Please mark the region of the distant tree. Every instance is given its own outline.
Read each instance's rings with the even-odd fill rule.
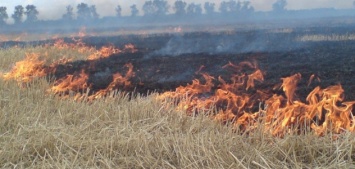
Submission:
[[[166,15],[168,13],[169,9],[170,6],[169,6],[167,1],[165,0],[154,0],[153,2],[157,9],[157,14],[161,16],[162,15]]]
[[[66,6],[66,12],[67,13],[63,14],[62,19],[67,20],[73,20],[74,18],[73,7],[71,5],[67,5],[69,6]]]
[[[145,16],[150,16],[155,14],[156,10],[155,5],[154,7],[153,1],[145,1],[145,2],[142,8],[143,11]]]
[[[91,5],[90,8],[91,18],[94,19],[99,19],[99,15],[96,10],[96,6],[95,5]]]
[[[254,12],[254,8],[251,4],[250,1],[246,1],[242,2],[242,4],[240,10],[242,13],[250,13]]]
[[[225,1],[221,2],[219,10],[221,11],[219,12],[226,14],[226,13],[241,14],[245,14],[250,13],[254,11],[254,7],[252,6],[251,5],[250,1],[246,1],[240,2],[242,1],[228,0],[230,1]]]
[[[206,14],[213,14],[215,11],[215,3],[205,2],[204,7],[204,8],[206,12]]]
[[[19,5],[15,7],[15,11],[13,15],[12,13],[12,17],[14,20],[15,24],[18,24],[22,22],[23,17],[24,13],[24,9],[23,6]]]
[[[120,5],[117,5],[116,10],[115,8],[116,14],[117,17],[121,17],[122,15],[122,9]]]
[[[220,3],[219,11],[224,14],[229,12],[229,3],[225,1],[224,1]]]
[[[85,3],[81,3],[77,5],[77,19],[83,21],[89,20],[92,19],[91,12],[91,10],[89,6],[87,6],[89,5]]]
[[[181,0],[177,0],[176,2],[175,0],[174,6],[175,14],[178,15],[182,15],[186,14],[186,10],[185,9],[187,5],[187,3]]]
[[[187,14],[192,15],[198,15],[202,14],[202,8],[200,4],[199,4],[192,3],[188,5],[187,10]]]
[[[32,5],[28,5],[27,4],[25,13],[27,17],[26,22],[34,22],[38,20],[38,19],[37,15],[39,14],[38,9],[37,11],[36,6]]]
[[[166,15],[167,11],[168,13],[169,6],[167,1],[163,0],[148,0],[150,1],[146,1],[143,6],[142,9],[144,11],[144,15],[148,16],[157,15],[159,16]]]
[[[8,19],[8,15],[6,9],[7,11],[7,8],[2,6],[1,8],[0,6],[0,25],[2,25],[6,23],[6,21],[4,20]]]
[[[286,10],[285,8],[287,4],[287,1],[285,0],[278,0],[272,5],[273,11],[277,12],[281,12]]]
[[[81,3],[77,5],[77,19],[82,21],[86,21],[94,19],[98,19],[99,17],[99,15],[96,10],[96,6],[94,5],[89,6],[89,5],[85,3]]]
[[[239,12],[242,6],[242,3],[240,1],[236,2],[235,0],[231,0],[227,3],[229,3],[229,9],[230,7],[229,12],[235,13]]]
[[[229,1],[223,1],[220,6],[220,9],[221,13],[236,13],[240,11],[242,4],[240,1],[236,2],[235,0],[231,0]]]
[[[136,17],[139,13],[139,10],[138,10],[136,5],[135,4],[131,6],[130,5],[131,11],[131,15],[132,17]]]

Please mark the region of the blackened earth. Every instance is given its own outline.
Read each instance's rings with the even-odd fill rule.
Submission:
[[[255,88],[268,91],[270,95],[275,93],[283,94],[282,89],[274,87],[281,83],[281,78],[290,76],[297,73],[302,73],[302,79],[298,85],[296,98],[304,101],[308,93],[318,86],[325,88],[332,85],[341,84],[345,91],[344,100],[355,100],[355,41],[351,40],[305,41],[300,41],[299,37],[316,34],[330,35],[335,34],[351,34],[354,29],[340,28],[299,28],[289,32],[273,32],[269,30],[259,30],[239,32],[231,32],[209,33],[204,32],[180,34],[169,34],[138,36],[134,35],[110,37],[87,37],[83,39],[86,44],[98,48],[110,44],[121,47],[128,43],[134,44],[139,51],[135,53],[128,53],[116,54],[106,58],[90,61],[75,61],[58,66],[53,76],[58,79],[70,74],[78,74],[84,69],[89,75],[89,81],[94,91],[106,88],[112,80],[112,74],[117,73],[126,74],[127,68],[123,66],[128,63],[133,63],[135,75],[132,79],[132,87],[127,90],[138,92],[143,94],[154,91],[161,92],[173,90],[180,85],[185,85],[195,79],[204,81],[200,73],[207,73],[214,77],[218,85],[218,75],[228,80],[234,72],[229,69],[221,68],[230,62],[236,64],[245,61],[256,61],[259,68],[264,72],[265,81],[261,83],[257,82]],[[313,73],[320,81],[315,80],[308,86],[308,80]],[[8,42],[1,45],[21,45],[21,42]],[[51,41],[31,42],[39,45],[52,42]],[[252,69],[244,69],[244,73],[252,73]],[[66,41],[70,42],[69,37]],[[255,92],[252,88],[251,93]]]

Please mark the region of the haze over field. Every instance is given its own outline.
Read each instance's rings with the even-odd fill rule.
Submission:
[[[145,0],[129,0],[131,1],[123,0],[53,0],[49,1],[45,0],[0,0],[0,6],[6,6],[8,14],[13,14],[15,5],[21,5],[25,6],[29,4],[36,5],[39,12],[39,19],[47,20],[60,18],[65,12],[65,7],[69,5],[73,6],[76,12],[76,5],[82,2],[91,5],[96,5],[97,11],[100,15],[100,17],[106,16],[115,15],[115,7],[118,5],[122,5],[123,15],[129,15],[130,11],[129,7],[133,4],[137,4],[141,15],[141,8]],[[287,0],[287,4],[286,8],[290,10],[306,9],[323,8],[329,8],[344,9],[353,7],[353,0],[311,0]],[[255,9],[257,11],[267,11],[272,9],[272,4],[277,0],[250,0],[251,4]],[[219,6],[220,0],[184,0],[185,2],[190,3],[197,3],[212,2]],[[168,0],[171,7],[176,0]],[[170,13],[172,10],[170,7]]]

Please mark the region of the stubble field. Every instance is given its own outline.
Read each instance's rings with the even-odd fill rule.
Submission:
[[[322,112],[325,117],[333,109],[339,108],[340,114],[350,113],[343,123],[336,127],[338,120],[316,117],[302,121],[302,115],[290,115],[294,120],[284,121],[289,117],[280,115],[282,122],[276,122],[277,118],[270,120],[262,118],[262,114],[268,111],[267,98],[257,98],[257,103],[248,106],[230,107],[229,102],[224,100],[215,100],[221,97],[214,97],[214,91],[227,90],[218,76],[227,80],[231,73],[221,67],[229,66],[235,69],[238,65],[249,65],[242,75],[249,75],[260,68],[264,72],[264,84],[256,80],[254,88],[259,88],[268,98],[277,94],[284,98],[278,111],[282,112],[298,106],[302,107],[301,114],[311,105],[306,97],[318,84],[323,89],[331,85],[342,84],[345,92],[340,95],[347,101],[354,99],[352,78],[353,74],[352,41],[344,41],[341,36],[327,37],[330,42],[286,43],[271,43],[278,38],[272,36],[262,40],[271,44],[266,46],[254,44],[258,52],[247,51],[245,47],[231,52],[239,43],[226,47],[204,50],[206,46],[214,46],[216,42],[193,46],[187,54],[179,49],[189,47],[197,41],[174,36],[164,35],[139,39],[122,38],[124,42],[112,42],[114,47],[121,47],[120,52],[111,49],[108,56],[98,50],[109,42],[110,38],[83,39],[88,45],[67,46],[66,42],[48,44],[23,46],[14,41],[3,44],[13,46],[0,49],[0,167],[5,168],[354,168],[355,139],[351,110],[342,112],[341,99],[331,108],[324,106]],[[181,85],[186,87],[195,78],[201,81],[200,88],[206,88],[209,80],[200,72],[207,73],[215,78],[210,91],[191,96],[187,93],[181,98],[163,96]],[[305,80],[299,82],[297,93],[286,94],[278,83],[282,83],[281,79],[293,75],[300,72]],[[38,63],[37,68],[51,73],[37,75],[35,73],[15,75],[14,67],[20,68],[16,63],[23,60],[32,55],[24,67],[31,67],[29,63]],[[69,87],[60,84],[70,75],[74,75],[71,82],[82,77],[83,69],[89,77],[79,86],[59,90],[58,87]],[[194,39],[214,39],[221,35],[223,40],[225,35],[197,33],[188,35]],[[192,104],[194,100],[199,100],[203,103],[210,98],[214,104],[201,108],[199,104]],[[259,89],[235,91],[236,95],[242,92],[242,96],[258,93]],[[120,73],[120,79],[131,81],[117,83],[111,88],[115,73]],[[259,116],[242,122],[238,119],[249,117],[247,112],[256,112]],[[324,40],[324,36],[301,36],[315,40]],[[127,63],[132,63],[134,75],[130,76],[128,70]],[[315,73],[314,79],[321,79],[307,86],[308,80]],[[222,115],[228,115],[229,110],[234,113],[233,117],[218,119]],[[324,122],[334,123],[335,129],[325,125]],[[302,37],[297,35],[281,36],[287,38]],[[247,33],[246,37],[253,38],[255,34]],[[282,49],[266,51],[272,47]],[[157,51],[161,56],[150,55]],[[136,45],[123,47],[125,43]],[[228,43],[229,39],[217,43]],[[295,48],[289,49],[288,45],[294,45]],[[320,96],[319,100],[330,98]],[[278,89],[270,90],[276,85]],[[298,120],[305,124],[297,124]],[[349,124],[342,124],[350,120]],[[256,67],[254,60],[258,63]]]

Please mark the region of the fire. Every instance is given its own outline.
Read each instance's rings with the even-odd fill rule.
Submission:
[[[110,45],[104,46],[99,49],[98,50],[93,47],[88,46],[84,43],[82,39],[77,39],[73,38],[73,43],[68,43],[63,40],[65,39],[57,39],[53,45],[56,49],[62,50],[66,50],[71,49],[76,50],[80,53],[84,53],[87,52],[92,53],[86,58],[89,60],[96,60],[102,58],[106,58],[114,54],[127,53],[134,53],[138,51],[134,45],[132,44],[126,44],[123,49],[121,49],[117,48],[112,45]]]
[[[56,49],[63,50],[67,50],[69,49],[76,50],[80,53],[86,53],[84,52],[94,53],[98,51],[93,47],[92,47],[85,45],[85,44],[82,39],[74,39],[73,37],[73,43],[68,43],[63,40],[65,39],[56,39],[56,40],[53,45]]]
[[[288,100],[287,104],[292,104],[295,92],[297,88],[297,84],[301,78],[301,74],[299,73],[296,74],[289,77],[283,78],[282,79],[283,82],[281,86],[283,89]]]
[[[103,46],[101,49],[88,56],[88,60],[94,60],[102,58],[106,58],[112,55],[113,54],[117,54],[123,52],[120,49],[116,48],[113,46]]]
[[[304,98],[297,94],[297,88],[303,76],[299,73],[282,78],[278,88],[270,89],[261,88],[265,74],[255,62],[242,62],[235,64],[230,62],[221,68],[233,73],[227,75],[215,77],[203,72],[203,66],[196,72],[199,78],[184,86],[179,87],[172,91],[162,93],[157,98],[168,105],[178,104],[176,109],[189,115],[204,114],[219,122],[230,124],[236,129],[248,133],[258,129],[275,136],[281,137],[287,134],[298,134],[309,130],[320,137],[329,133],[339,134],[345,131],[353,132],[355,128],[355,120],[352,111],[355,101],[344,101],[344,90],[340,84],[331,86],[326,88],[316,87]],[[121,49],[110,46],[103,47],[99,50],[86,46],[80,39],[74,43],[67,43],[62,40],[58,40],[52,45],[56,48],[63,50],[71,49],[88,50],[92,53],[88,57],[87,65],[83,66],[78,70],[57,79],[48,91],[64,98],[71,98],[75,100],[90,101],[110,96],[117,90],[128,90],[134,86],[131,81],[135,76],[134,67],[131,63],[124,65],[124,73],[109,69],[107,77],[111,82],[97,88],[93,87],[92,75],[99,60],[123,52],[136,52],[136,47],[130,43]],[[72,64],[66,59],[61,59],[46,66],[46,60],[42,59],[39,54],[32,53],[26,55],[25,59],[16,63],[11,71],[0,76],[6,80],[15,80],[19,82],[29,82],[35,79],[54,74],[59,65]],[[321,80],[313,74],[308,81],[308,87],[314,79]]]
[[[130,44],[126,45],[124,49],[122,50],[111,45],[102,47],[99,51],[94,48],[87,46],[80,40],[73,43],[67,43],[62,39],[57,39],[53,45],[47,44],[46,47],[54,47],[55,49],[64,50],[72,49],[80,51],[91,52],[87,60],[88,66],[79,71],[67,75],[56,80],[50,89],[46,90],[49,92],[62,97],[67,98],[74,95],[74,100],[92,100],[104,97],[110,94],[116,90],[127,89],[132,85],[130,81],[135,75],[132,64],[127,64],[123,66],[128,69],[124,75],[118,72],[112,72],[112,81],[105,89],[92,89],[92,85],[89,81],[91,75],[88,73],[95,70],[96,59],[107,58],[114,54],[129,52],[135,52],[136,50],[134,45]],[[13,79],[19,82],[24,83],[30,82],[36,78],[48,76],[54,74],[59,66],[70,64],[71,59],[65,58],[59,59],[48,65],[46,64],[46,60],[38,54],[34,53],[27,54],[25,59],[16,63],[16,64],[10,72],[1,75],[0,78],[7,80],[11,80]],[[43,56],[47,56],[49,54],[44,52]]]
[[[133,70],[133,66],[130,62],[129,64],[126,64],[125,67],[128,68],[128,69],[125,76],[123,76],[119,73],[116,73],[112,75],[113,80],[108,86],[106,89],[103,89],[90,96],[89,96],[88,100],[92,100],[101,98],[105,97],[112,92],[119,89],[126,89],[130,87],[131,85],[130,79],[135,76],[135,74]]]
[[[123,51],[130,53],[134,53],[138,51],[134,45],[132,44],[126,44],[124,47]]]
[[[81,39],[86,36],[87,36],[87,32],[86,34],[87,30],[86,32],[86,27],[81,27],[79,31],[77,36],[81,38],[79,39]]]
[[[289,77],[281,78],[282,82],[281,87],[285,95],[271,94],[268,91],[255,89],[256,83],[262,83],[264,79],[263,73],[254,62],[243,62],[236,64],[229,63],[222,68],[230,68],[234,73],[228,82],[222,78],[218,77],[219,86],[212,82],[213,77],[203,73],[206,83],[202,84],[199,80],[193,80],[192,84],[178,87],[174,92],[166,92],[161,94],[158,98],[160,100],[168,100],[172,97],[177,103],[177,109],[184,111],[189,115],[208,111],[211,118],[224,123],[231,122],[234,127],[246,132],[250,132],[260,127],[266,133],[281,137],[286,134],[299,133],[309,129],[319,136],[329,133],[333,133],[338,134],[345,131],[354,131],[355,127],[355,120],[351,112],[355,101],[349,102],[343,102],[343,95],[344,91],[340,85],[331,86],[324,89],[317,87],[308,95],[305,103],[295,97],[298,83],[302,77],[300,73],[295,74]],[[245,73],[244,69],[253,69],[249,73]],[[218,112],[210,114],[212,109]],[[215,85],[218,89],[211,90]],[[311,80],[316,77],[310,77]]]
[[[51,89],[51,91],[55,93],[55,94],[59,94],[64,93],[81,91],[86,90],[89,86],[87,83],[87,81],[89,77],[87,73],[83,70],[77,75],[68,75],[65,77],[56,81]]]
[[[33,80],[35,78],[43,77],[47,75],[48,74],[48,70],[44,68],[45,60],[40,60],[39,55],[34,53],[29,53],[31,54],[26,54],[25,60],[17,62],[13,69],[8,73],[5,73],[3,76],[4,79],[7,80],[13,79],[19,82],[29,82]]]
[[[49,91],[53,93],[65,97],[63,98],[68,98],[69,96],[74,94],[74,100],[85,100],[90,101],[102,98],[107,96],[116,90],[123,89],[128,89],[131,85],[130,79],[135,75],[132,64],[126,64],[125,66],[128,70],[124,76],[119,73],[112,74],[113,81],[104,89],[97,91],[93,91],[93,93],[90,93],[91,85],[88,81],[90,76],[83,70],[79,73],[72,75],[68,75],[65,77],[57,80]]]

